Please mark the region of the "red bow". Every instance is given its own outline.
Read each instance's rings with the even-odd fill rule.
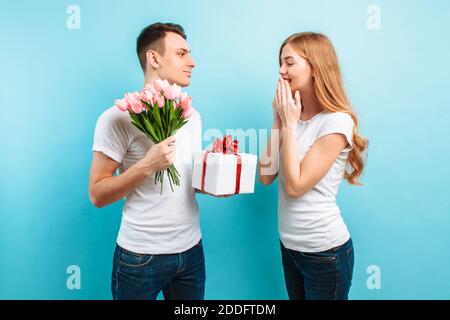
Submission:
[[[215,153],[232,154],[236,155],[237,159],[236,179],[235,186],[235,194],[238,194],[240,189],[240,181],[242,166],[242,162],[241,157],[238,153],[238,140],[233,140],[231,136],[227,135],[222,139],[216,138],[210,150],[205,152],[203,159],[202,173],[201,182],[201,189],[203,193],[204,191],[205,178],[206,172],[206,168],[207,158],[208,154],[212,152]]]
[[[238,141],[232,139],[231,135],[226,135],[222,140],[218,138],[216,138],[214,142],[210,151],[215,153],[232,154],[237,154],[238,150]]]

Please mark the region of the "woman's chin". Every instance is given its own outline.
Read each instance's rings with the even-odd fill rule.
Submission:
[[[308,89],[308,84],[301,84],[295,83],[297,84],[292,84],[290,85],[291,91],[293,94],[297,91],[299,91],[300,95],[304,92],[310,91]]]
[[[290,84],[290,88],[292,93],[295,93],[297,91],[301,92],[301,87],[297,85]]]

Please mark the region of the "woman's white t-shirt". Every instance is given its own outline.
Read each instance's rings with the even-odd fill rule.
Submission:
[[[191,185],[193,153],[197,150],[201,150],[201,118],[198,112],[194,111],[188,122],[176,132],[176,158],[174,164],[180,175],[180,186],[174,186],[174,192],[171,191],[167,176],[165,173],[162,195],[160,195],[161,188],[159,183],[155,185],[154,175],[147,178],[127,196],[122,212],[122,218],[117,240],[118,245],[127,250],[138,253],[147,254],[165,254],[178,253],[188,250],[200,241],[201,237],[199,222],[199,211],[195,196],[195,192]],[[153,144],[143,133],[132,124],[128,112],[124,112],[113,106],[103,112],[97,121],[94,136],[93,151],[101,152],[120,164],[119,169],[120,174],[142,159]]]
[[[342,150],[330,169],[326,174],[314,187],[299,198],[290,198],[285,192],[285,183],[281,165],[279,171],[278,223],[280,239],[284,246],[289,249],[305,252],[317,252],[324,251],[343,244],[349,239],[350,235],[344,222],[339,208],[336,202],[336,196],[340,184],[344,176],[349,152],[352,148],[352,133],[354,124],[350,115],[342,112],[327,112],[323,111],[307,121],[299,120],[297,127],[296,149],[300,162],[312,146],[318,139],[326,135],[336,133],[343,134],[348,142],[348,146]]]

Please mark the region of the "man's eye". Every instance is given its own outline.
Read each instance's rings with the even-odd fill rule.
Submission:
[[[184,52],[180,52],[179,55],[179,56],[183,57],[185,53]]]
[[[291,66],[295,63],[287,63],[287,66]]]

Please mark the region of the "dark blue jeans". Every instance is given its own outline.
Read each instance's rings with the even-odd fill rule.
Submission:
[[[205,288],[205,264],[202,240],[192,248],[184,252],[176,254],[163,254],[157,255],[139,254],[128,251],[117,245],[115,251],[113,262],[112,281],[111,285],[113,300],[141,300],[148,299],[155,300],[162,289],[165,300],[203,300]]]
[[[354,262],[354,257],[353,244],[350,238],[346,243],[341,246],[322,252],[312,253],[301,252],[288,249],[280,242],[285,280],[288,295],[290,300],[347,300],[351,284]]]

